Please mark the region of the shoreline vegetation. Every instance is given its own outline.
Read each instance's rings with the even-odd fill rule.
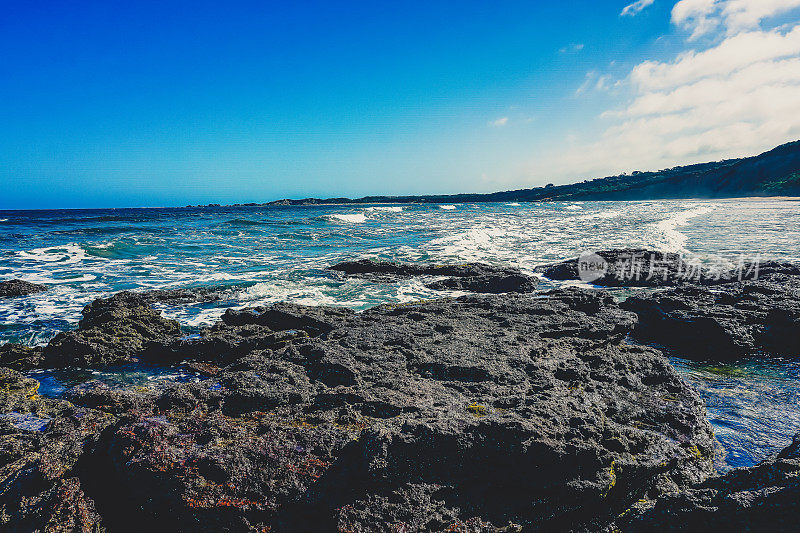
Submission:
[[[360,198],[331,198],[281,199],[263,205],[335,205],[394,203],[445,203],[502,202],[528,202],[606,200],[718,199],[748,197],[800,197],[800,140],[780,146],[756,156],[662,169],[658,171],[641,171],[563,185],[556,185],[491,193],[469,193],[436,195],[368,196]]]
[[[331,275],[385,283],[416,279],[438,290],[457,289],[466,295],[394,305],[384,304],[359,313],[347,309],[282,303],[226,312],[216,324],[190,336],[151,305],[218,298],[213,289],[121,292],[87,305],[77,329],[58,334],[46,346],[0,345],[0,522],[4,531],[136,532],[143,531],[365,532],[369,531],[484,532],[570,531],[789,530],[795,527],[800,490],[800,438],[755,466],[718,473],[721,450],[699,394],[681,378],[662,350],[701,360],[727,361],[742,357],[796,357],[800,352],[800,265],[772,260],[725,272],[698,271],[687,277],[687,265],[679,255],[636,249],[600,251],[590,262],[578,258],[540,267],[539,275],[554,280],[593,280],[594,288],[538,289],[539,279],[512,268],[473,263],[457,265],[407,264],[360,260],[330,266]],[[90,380],[68,388],[59,396],[43,396],[37,374],[50,369],[105,369],[113,366],[182,369],[196,380],[126,387]],[[4,297],[19,297],[44,288],[7,284]],[[619,303],[607,288],[642,287],[635,295]]]

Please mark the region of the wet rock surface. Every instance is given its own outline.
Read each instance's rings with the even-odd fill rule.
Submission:
[[[229,299],[237,293],[240,289],[235,287],[198,287],[195,288],[157,289],[153,290],[143,291],[135,293],[140,297],[142,301],[150,304],[156,303],[179,304],[213,302]]]
[[[775,456],[753,467],[736,469],[724,475],[712,477],[683,491],[662,497],[654,504],[637,505],[619,520],[623,530],[634,532],[669,531],[722,531],[726,532],[757,531],[789,532],[797,530],[797,519],[800,513],[800,435],[796,435],[792,444]]]
[[[695,273],[679,254],[662,252],[653,250],[629,248],[600,251],[595,253],[601,260],[600,265],[581,265],[581,260],[592,260],[587,256],[570,259],[562,262],[536,267],[535,271],[552,280],[562,281],[585,280],[599,286],[613,287],[632,286],[656,286],[673,285],[681,283],[685,277],[695,275]],[[704,277],[708,273],[698,270],[696,274]],[[592,275],[592,279],[583,279],[588,275]]]
[[[670,347],[686,357],[707,360],[730,360],[761,353],[795,357],[800,355],[800,277],[776,272],[768,273],[754,281],[737,281],[711,286],[690,286],[674,288],[648,295],[631,297],[621,304],[623,308],[636,313],[639,319],[633,335],[640,341],[657,343]]]
[[[75,460],[46,486],[70,492],[84,515],[112,531],[381,531],[516,531],[600,529],[641,498],[651,498],[699,483],[711,473],[714,440],[699,397],[678,376],[660,351],[623,342],[636,320],[602,292],[559,290],[540,298],[526,295],[474,296],[371,309],[360,314],[338,309],[285,304],[229,313],[191,342],[178,338],[152,314],[145,314],[148,348],[136,343],[127,352],[192,356],[212,369],[204,382],[172,385],[161,391],[133,389],[117,391],[93,382],[71,390],[63,402],[38,400],[45,410],[4,405],[3,413],[19,412],[50,419],[46,432],[70,419]],[[79,332],[117,322],[130,329],[132,296],[92,303]],[[96,343],[101,354],[120,354],[117,343]],[[88,438],[80,439],[84,420],[99,420]],[[26,456],[47,446],[37,439]],[[18,499],[21,489],[14,488],[3,496]]]
[[[532,292],[536,289],[537,281],[535,278],[522,274],[505,274],[493,275],[485,275],[465,277],[453,277],[428,283],[425,283],[426,287],[438,290],[455,290],[478,293],[490,293],[494,294],[505,293],[528,293]]]
[[[425,275],[434,276],[470,277],[499,273],[506,274],[519,273],[518,269],[496,267],[481,263],[467,263],[455,265],[400,263],[363,259],[355,261],[343,262],[330,267],[330,270],[343,272],[348,275],[379,275],[403,277],[412,277]]]
[[[97,367],[134,361],[147,350],[156,345],[180,337],[180,325],[175,321],[166,319],[149,305],[148,298],[132,292],[121,292],[109,298],[100,298],[85,307],[82,312],[83,316],[76,330],[58,333],[43,350],[44,366],[53,367],[75,366],[80,367]]]
[[[0,368],[0,465],[0,530],[12,532],[48,531],[105,532],[103,522],[92,499],[86,495],[80,477],[86,477],[81,462],[93,448],[103,430],[113,422],[113,416],[103,412],[77,407],[67,402],[42,398],[36,393],[40,383],[10,369]]]
[[[426,282],[424,286],[437,290],[456,290],[479,293],[526,293],[535,291],[538,280],[521,272],[518,268],[498,267],[481,263],[467,263],[459,265],[443,265],[400,263],[364,259],[336,264],[328,269],[352,276],[357,276],[378,281],[393,281],[413,277],[428,276],[448,276],[444,279]]]
[[[46,286],[25,281],[17,279],[11,279],[13,280],[0,281],[0,298],[4,298],[28,295],[49,290]]]
[[[30,347],[15,343],[8,343],[0,346],[0,366],[14,369],[20,371],[29,370],[41,366],[43,362],[42,347]]]
[[[589,254],[558,263],[538,266],[534,270],[549,279],[560,281],[586,281],[598,286],[607,287],[666,287],[695,285],[710,286],[740,281],[752,281],[775,275],[800,276],[800,265],[779,261],[769,261],[746,263],[730,269],[710,268],[695,262],[686,261],[680,254],[645,249],[632,248],[628,249],[615,249],[595,252],[596,257]]]

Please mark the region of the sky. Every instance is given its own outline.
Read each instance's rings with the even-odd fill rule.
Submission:
[[[174,1],[72,2],[6,2],[0,8],[0,209],[171,206],[206,203],[264,202],[281,198],[484,192],[572,182],[587,178],[756,154],[800,137],[800,0],[500,1],[312,2]]]

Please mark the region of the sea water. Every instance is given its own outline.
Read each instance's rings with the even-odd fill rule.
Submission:
[[[529,272],[537,265],[576,256],[583,252],[621,247],[641,247],[680,252],[714,266],[735,266],[740,260],[800,260],[800,201],[785,199],[740,199],[715,201],[588,202],[292,206],[243,206],[190,208],[35,211],[0,211],[0,279],[18,278],[50,286],[48,292],[0,301],[0,340],[42,345],[58,331],[76,327],[82,307],[97,297],[124,290],[162,289],[209,286],[239,288],[227,299],[212,303],[158,306],[191,332],[214,322],[229,307],[240,308],[284,300],[309,305],[322,304],[362,310],[386,302],[404,302],[443,295],[412,278],[398,283],[379,283],[357,279],[345,279],[326,270],[338,261],[363,258],[438,263],[475,261],[516,266]],[[800,427],[799,368],[793,360],[756,360],[725,366],[686,362],[677,356],[672,359],[679,371],[704,397],[719,440],[726,450],[722,467],[750,465],[785,446]],[[56,373],[40,373],[39,377],[54,396],[64,389]],[[174,374],[162,371],[155,376],[132,373],[135,379],[170,379]],[[124,372],[87,373],[87,377],[117,376]],[[559,285],[545,281],[543,287]]]

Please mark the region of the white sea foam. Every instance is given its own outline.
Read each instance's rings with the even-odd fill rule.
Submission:
[[[610,210],[606,211],[602,211],[598,213],[588,213],[577,218],[580,220],[598,220],[611,219],[618,218],[623,215],[622,211],[616,210]]]
[[[306,280],[299,282],[278,279],[258,283],[245,290],[242,299],[248,301],[248,305],[255,303],[270,303],[280,301],[290,301],[304,305],[342,305],[335,296],[328,293],[329,286],[311,284]],[[364,302],[358,301],[349,302],[358,305]]]
[[[62,246],[37,248],[30,250],[17,252],[17,255],[21,258],[29,261],[33,261],[50,263],[73,264],[82,261],[86,256],[85,250],[76,244],[72,243]]]
[[[366,207],[364,211],[372,212],[376,211],[381,212],[402,212],[404,207],[396,206],[372,206],[370,207]]]
[[[323,219],[324,218],[330,221],[338,222],[357,223],[361,223],[366,222],[367,218],[364,214],[360,213],[353,213],[351,214],[334,214],[324,215]]]
[[[520,203],[516,202],[511,202],[504,205],[509,206],[517,207],[521,205]]]
[[[504,245],[517,233],[513,230],[499,226],[477,223],[471,228],[431,241],[428,246],[430,251],[443,261],[451,260],[468,261],[483,261],[491,258],[504,259],[508,251]]]
[[[453,205],[440,205],[439,208],[445,210],[455,210],[457,206]]]
[[[572,204],[572,205],[565,206],[565,209],[570,210],[581,210],[584,208],[580,205],[576,204]]]
[[[695,204],[684,204],[680,206],[688,209],[678,213],[666,219],[653,224],[653,229],[655,232],[655,244],[664,251],[675,252],[683,251],[688,241],[688,237],[676,228],[686,226],[691,219],[707,214],[715,209],[711,206],[698,206]]]

